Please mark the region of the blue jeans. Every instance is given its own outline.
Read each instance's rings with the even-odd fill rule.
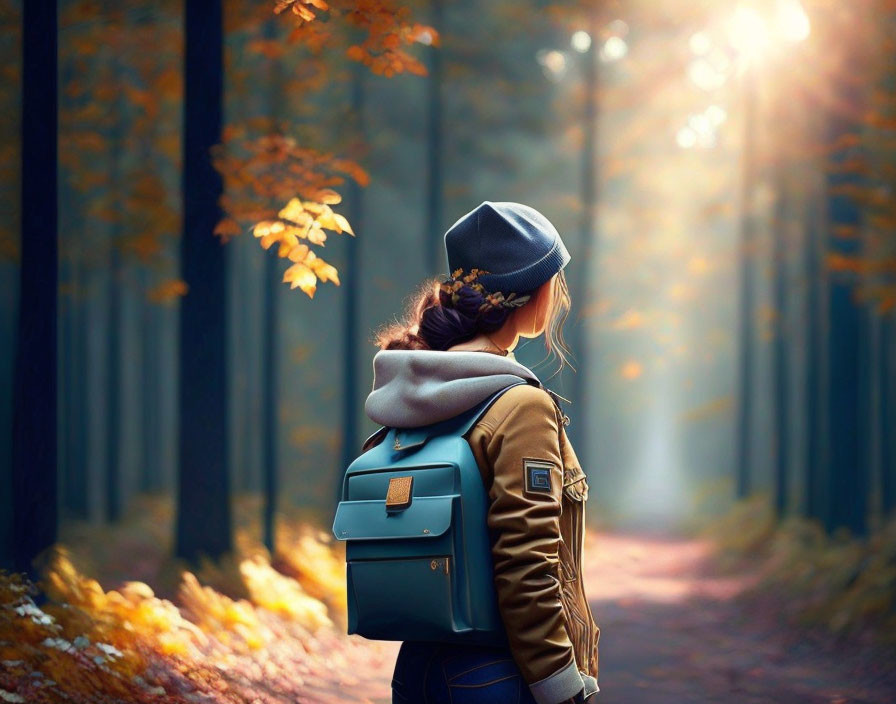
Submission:
[[[392,680],[392,704],[536,704],[509,650],[505,648],[405,641],[400,648]]]

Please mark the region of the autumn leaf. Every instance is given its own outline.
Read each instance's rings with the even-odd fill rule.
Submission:
[[[156,303],[170,303],[185,295],[188,291],[188,286],[185,281],[178,279],[171,279],[162,282],[147,291],[147,299]]]
[[[229,240],[231,237],[239,235],[241,232],[239,225],[233,218],[225,218],[219,221],[214,230],[214,234],[220,237],[225,241]]]
[[[334,218],[336,222],[340,229],[340,232],[344,231],[348,233],[353,236],[355,234],[346,218],[340,214],[334,214]]]
[[[284,272],[283,283],[289,283],[291,289],[299,288],[310,297],[313,298],[316,288],[317,277],[313,271],[303,263],[295,263]]]

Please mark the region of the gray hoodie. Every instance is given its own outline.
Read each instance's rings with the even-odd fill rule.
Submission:
[[[373,358],[374,377],[373,389],[366,399],[365,412],[372,421],[388,427],[407,428],[431,424],[460,414],[520,379],[539,380],[530,369],[511,358],[488,352],[471,351],[381,350]]]

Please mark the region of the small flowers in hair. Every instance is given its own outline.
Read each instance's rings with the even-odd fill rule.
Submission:
[[[461,267],[451,272],[451,277],[440,285],[440,291],[450,298],[452,305],[457,306],[460,301],[460,290],[465,286],[477,292],[484,300],[478,308],[478,313],[483,313],[493,309],[502,308],[512,309],[520,307],[530,300],[530,295],[519,296],[514,292],[506,294],[500,291],[490,292],[477,280],[480,275],[490,273],[484,270],[475,268],[471,269],[466,275]]]

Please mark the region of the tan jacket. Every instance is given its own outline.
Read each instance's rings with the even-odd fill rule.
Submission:
[[[545,390],[529,385],[519,385],[502,394],[467,435],[491,499],[487,522],[493,534],[493,558],[498,602],[514,657],[523,675],[538,699],[539,690],[552,689],[578,672],[598,678],[598,642],[600,633],[586,599],[582,575],[585,507],[588,489],[586,476],[567,437],[562,412]],[[547,490],[538,481],[538,468],[550,466]]]
[[[508,389],[486,412],[467,436],[490,497],[487,521],[492,538],[494,574],[498,603],[513,655],[536,701],[551,704],[562,701],[585,687],[588,694],[595,689],[598,675],[598,642],[600,633],[586,599],[582,576],[584,525],[584,507],[588,491],[586,476],[567,437],[561,410],[546,390],[527,384]],[[381,438],[371,437],[365,449],[374,445]],[[586,682],[582,676],[595,678]]]

